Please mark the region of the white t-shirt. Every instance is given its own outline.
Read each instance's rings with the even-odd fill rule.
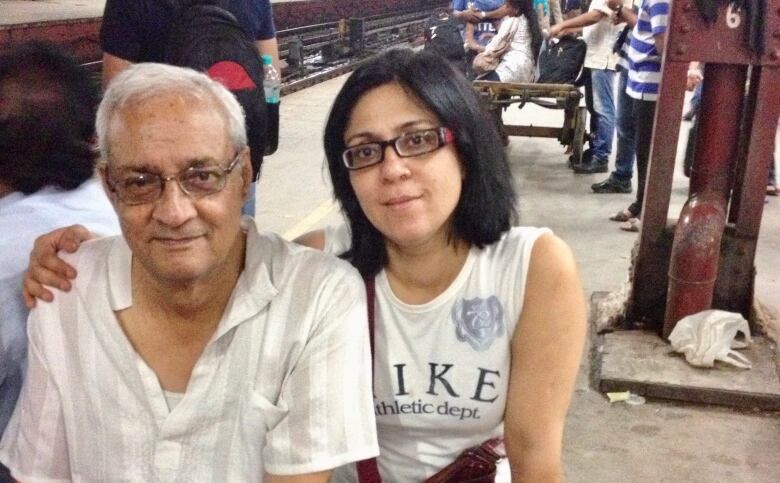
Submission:
[[[0,436],[4,430],[13,410],[21,385],[26,359],[26,321],[29,312],[24,304],[21,290],[23,275],[28,265],[30,252],[37,237],[57,228],[77,223],[84,225],[93,232],[103,235],[114,235],[120,232],[117,217],[98,179],[90,179],[75,189],[65,190],[49,186],[29,195],[18,192],[14,192],[0,198],[0,396]]]
[[[379,468],[384,481],[397,483],[420,482],[450,463],[464,450],[493,437],[502,436],[511,356],[511,340],[522,309],[527,272],[533,244],[538,237],[550,230],[530,227],[512,228],[497,242],[482,249],[472,248],[458,276],[444,292],[428,303],[417,305],[405,304],[392,293],[384,269],[376,278],[376,297],[374,373],[374,408],[377,420],[380,451]],[[354,465],[337,470],[334,481],[357,481]],[[326,243],[329,248],[343,249],[345,232],[329,230],[326,235],[334,235],[341,240]],[[508,465],[504,459],[497,481],[509,481]]]
[[[57,292],[53,304],[40,303],[29,318],[30,368],[21,397],[0,447],[0,459],[20,481],[261,481],[263,474],[299,474],[324,470],[378,454],[371,397],[370,365],[363,284],[350,265],[318,252],[288,243],[275,235],[258,233],[248,217],[243,224],[248,233],[245,266],[216,330],[193,369],[186,393],[171,411],[155,374],[133,349],[113,314],[132,305],[130,270],[132,254],[121,236],[86,243],[68,260],[80,273],[70,294]]]
[[[583,28],[583,38],[587,45],[584,67],[593,69],[610,70],[615,70],[619,56],[613,52],[614,43],[626,24],[622,23],[617,25],[613,24],[612,20],[614,16],[614,12],[609,8],[605,0],[593,0],[590,5],[589,11],[597,10],[607,15],[594,25],[587,26]],[[627,7],[630,8],[630,0]]]

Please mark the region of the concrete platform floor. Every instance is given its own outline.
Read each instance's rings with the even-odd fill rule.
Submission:
[[[705,482],[780,482],[780,413],[745,411],[651,400],[637,406],[609,402],[589,385],[590,359],[584,357],[565,434],[564,455],[566,478],[569,482],[619,481],[624,482],[666,481]],[[618,289],[627,278],[630,252],[637,235],[620,231],[617,224],[608,220],[609,215],[628,206],[634,195],[593,194],[588,186],[606,175],[575,175],[566,168],[563,150],[556,140],[513,137],[507,151],[520,197],[519,208],[522,224],[548,226],[571,245],[577,259],[586,294]],[[343,81],[344,76],[282,98],[280,150],[266,160],[259,188],[257,220],[262,227],[292,237],[311,229],[340,221],[337,207],[332,201],[320,138],[330,104]],[[780,307],[780,199],[771,197],[765,207],[756,263],[758,273],[756,291],[763,303],[777,314]],[[514,107],[504,114],[508,120],[553,125],[561,123],[563,113],[529,106],[521,111]],[[670,216],[676,217],[685,199],[687,184],[679,169],[674,183]],[[684,121],[680,144],[681,156],[689,125]]]

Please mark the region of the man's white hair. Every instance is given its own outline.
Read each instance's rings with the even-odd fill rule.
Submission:
[[[112,80],[98,108],[96,119],[96,131],[98,144],[103,162],[108,162],[110,141],[108,134],[112,116],[126,105],[148,99],[159,95],[172,93],[200,100],[212,101],[223,109],[223,114],[228,126],[228,133],[237,152],[246,147],[247,141],[244,114],[240,104],[226,87],[204,74],[191,69],[156,63],[140,63],[132,65],[123,71]]]

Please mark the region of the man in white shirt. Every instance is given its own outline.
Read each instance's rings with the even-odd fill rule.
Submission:
[[[616,66],[619,57],[613,51],[613,46],[623,26],[613,23],[614,13],[605,0],[592,0],[588,12],[551,27],[550,34],[556,38],[583,28],[583,39],[588,43],[584,66],[587,70],[586,89],[586,98],[592,121],[591,126],[592,136],[588,158],[580,165],[574,165],[573,168],[576,173],[586,174],[608,172],[608,161],[611,151],[615,129],[615,105],[614,86]],[[630,180],[626,186],[630,193]]]
[[[69,293],[57,293],[52,304],[39,303],[29,319],[30,354],[28,375],[17,407],[0,446],[0,458],[17,480],[225,481],[326,482],[331,468],[378,454],[372,403],[365,297],[359,275],[349,264],[257,231],[251,219],[239,217],[252,175],[241,108],[227,90],[204,75],[187,69],[157,64],[136,64],[114,79],[98,109],[97,134],[103,160],[100,173],[122,228],[122,236],[88,242],[66,260],[80,273]]]
[[[11,415],[21,388],[26,360],[26,322],[28,311],[24,305],[21,289],[22,279],[35,238],[53,229],[75,223],[81,223],[98,233],[111,235],[119,233],[119,227],[113,210],[98,180],[93,178],[96,154],[92,148],[95,115],[100,92],[90,73],[71,58],[50,45],[39,43],[24,43],[0,53],[0,435],[2,435]]]

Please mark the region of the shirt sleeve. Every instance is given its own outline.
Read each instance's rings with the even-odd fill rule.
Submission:
[[[465,0],[453,0],[452,5],[452,9],[455,11],[462,11],[466,10],[467,6],[467,1]]]
[[[262,0],[253,2],[256,6],[255,21],[256,40],[268,40],[274,38],[276,34],[273,18],[272,8],[269,0]]]
[[[596,10],[606,15],[611,18],[613,15],[613,10],[609,8],[605,0],[593,0],[590,6],[589,11]]]
[[[650,22],[653,36],[655,37],[665,33],[668,25],[669,2],[665,0],[648,0],[648,14],[650,18]]]
[[[43,314],[50,304],[41,304],[42,306],[32,311],[28,324],[28,334],[29,340],[27,373],[16,408],[0,444],[0,459],[9,469],[15,480],[26,482],[50,482],[70,481],[70,470],[61,398],[52,376],[36,329],[39,325],[57,323]]]
[[[136,9],[137,0],[106,0],[100,32],[100,40],[101,48],[104,52],[131,62],[136,62],[140,61],[141,45],[140,35],[135,21],[138,17]]]
[[[373,457],[378,454],[372,394],[370,352],[368,338],[365,292],[360,278],[353,269],[345,267],[339,276],[320,277],[323,281],[320,290],[309,302],[317,304],[315,318],[300,356],[284,382],[277,405],[289,409],[282,420],[266,434],[266,445],[263,451],[264,468],[269,474],[284,475],[299,474],[328,470],[352,462]]]
[[[498,44],[509,34],[510,28],[512,28],[513,22],[517,22],[519,21],[518,17],[511,17],[507,16],[501,23],[498,30],[497,34],[491,38],[489,42],[485,47],[485,52],[493,52],[498,48]],[[511,39],[508,40],[511,42]]]

